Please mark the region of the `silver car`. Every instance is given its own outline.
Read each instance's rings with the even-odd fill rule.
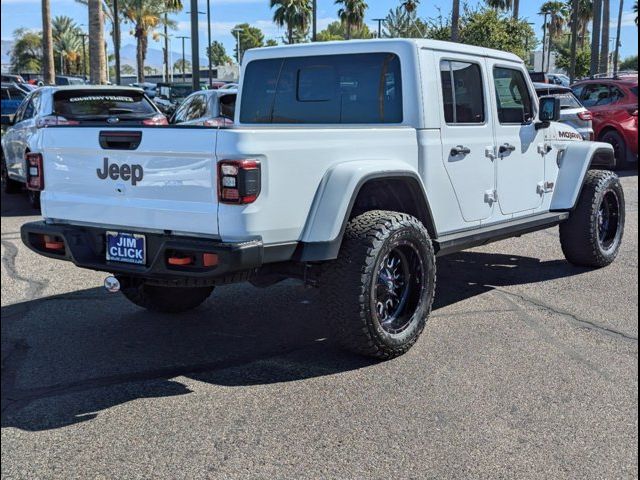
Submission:
[[[594,140],[594,132],[592,122],[592,113],[586,108],[582,104],[574,94],[570,88],[558,85],[542,83],[534,83],[536,91],[539,97],[546,96],[554,96],[559,98],[561,103],[561,112],[560,121],[573,127],[580,133],[584,140]]]
[[[224,89],[197,91],[188,96],[180,105],[171,119],[170,124],[176,124],[194,126],[209,126],[214,127],[225,126],[233,124],[237,94],[237,89],[229,88]]]

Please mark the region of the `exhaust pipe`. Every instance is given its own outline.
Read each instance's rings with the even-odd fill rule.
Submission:
[[[112,276],[108,276],[104,281],[104,286],[105,290],[109,293],[116,293],[120,291],[121,286],[119,281],[116,277]]]

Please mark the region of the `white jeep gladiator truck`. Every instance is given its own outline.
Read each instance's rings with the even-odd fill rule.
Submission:
[[[385,359],[403,354],[417,341],[431,311],[436,279],[436,256],[559,225],[563,252],[570,263],[600,268],[614,261],[622,240],[625,216],[624,195],[618,176],[602,168],[615,165],[611,145],[586,141],[569,126],[557,123],[560,103],[550,96],[538,99],[522,60],[512,54],[453,43],[422,40],[381,40],[313,44],[251,50],[246,53],[233,128],[117,126],[50,127],[39,130],[38,149],[29,153],[28,188],[41,190],[43,221],[23,225],[22,241],[34,252],[114,275],[104,283],[136,304],[154,311],[178,312],[198,307],[217,285],[245,281],[264,287],[287,278],[297,278],[325,290],[330,320],[344,346],[362,354]]]

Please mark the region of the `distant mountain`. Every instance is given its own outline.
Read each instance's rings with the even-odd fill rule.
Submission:
[[[164,62],[163,57],[163,51],[160,49],[148,48],[145,65],[156,69],[162,71]],[[136,64],[136,46],[130,44],[122,47],[120,51],[121,65],[130,65],[135,68]],[[170,56],[170,62],[173,64],[183,57],[181,52],[171,51]],[[185,59],[191,63],[192,57],[185,48]],[[200,65],[204,67],[207,63],[207,58],[200,58]]]

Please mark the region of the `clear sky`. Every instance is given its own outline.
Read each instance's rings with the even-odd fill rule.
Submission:
[[[266,37],[280,40],[285,33],[272,23],[268,0],[210,0],[212,12],[212,39],[222,41],[230,54],[234,50],[234,38],[230,32],[233,26],[239,23],[247,22],[262,29]],[[40,0],[0,0],[1,12],[1,39],[10,39],[14,30],[20,27],[41,29]],[[624,0],[621,58],[638,54],[638,34],[632,10],[632,0]],[[51,0],[52,16],[65,15],[72,17],[80,24],[88,25],[87,8],[73,0]],[[369,8],[367,14],[367,22],[371,28],[376,28],[372,18],[385,17],[389,10],[399,4],[401,0],[368,0]],[[451,7],[450,0],[422,0],[419,10],[420,17],[436,17],[441,10],[443,15],[449,15]],[[521,1],[521,16],[534,23],[538,38],[542,38],[542,19],[537,13],[543,1]],[[332,0],[318,0],[319,31],[337,18],[337,8]],[[189,16],[183,12],[175,16],[179,26],[178,31],[172,32],[176,35],[190,35]],[[611,0],[611,36],[614,37],[619,7],[619,2]],[[201,16],[200,29],[201,49],[204,53],[206,39],[206,16]],[[123,45],[135,44],[135,40],[129,33],[130,27],[123,25]],[[173,40],[171,50],[177,52],[180,48],[177,40]],[[199,0],[199,10],[206,11],[206,0]],[[150,40],[150,47],[161,49],[160,44]],[[189,10],[190,0],[183,0],[185,11]],[[469,5],[476,5],[479,0],[468,0]]]

